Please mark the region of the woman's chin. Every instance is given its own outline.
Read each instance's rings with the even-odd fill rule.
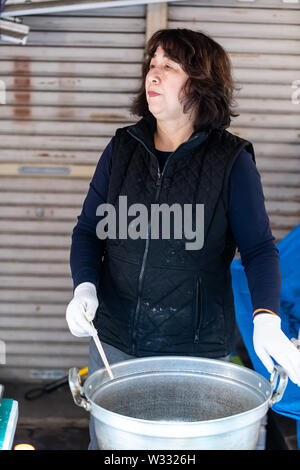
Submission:
[[[159,119],[163,119],[165,116],[165,110],[160,107],[156,106],[148,106],[149,111],[150,111],[155,118]]]

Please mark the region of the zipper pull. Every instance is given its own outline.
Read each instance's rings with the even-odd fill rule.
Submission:
[[[159,187],[161,183],[161,174],[160,170],[158,170],[157,175],[158,177],[156,181],[156,187]]]

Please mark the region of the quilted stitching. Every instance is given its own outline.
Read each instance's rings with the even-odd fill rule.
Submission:
[[[178,204],[204,204],[205,236],[202,250],[185,250],[186,239],[156,240],[150,239],[142,286],[139,315],[137,319],[138,347],[137,353],[143,355],[142,351],[155,352],[166,351],[168,341],[171,348],[181,344],[187,353],[196,353],[191,334],[195,321],[194,301],[195,291],[195,280],[201,271],[206,289],[213,289],[216,277],[228,280],[220,282],[210,305],[204,296],[204,305],[207,310],[213,308],[213,316],[205,322],[211,325],[203,344],[210,348],[209,342],[219,338],[220,343],[212,354],[220,354],[220,347],[224,353],[226,346],[222,338],[224,333],[218,330],[218,325],[223,325],[222,315],[223,291],[231,289],[231,283],[228,277],[228,270],[235,251],[235,243],[229,230],[225,211],[226,207],[226,193],[230,172],[236,157],[244,145],[252,147],[250,143],[224,130],[214,130],[200,146],[188,152],[183,148],[181,152],[175,152],[165,170],[158,203]],[[118,324],[120,340],[123,350],[130,351],[134,312],[136,304],[140,271],[146,243],[145,239],[133,240],[129,238],[125,240],[108,240],[106,257],[104,261],[105,271],[111,278],[104,281],[103,298],[114,297],[113,307],[104,302],[99,308],[106,320],[103,324],[99,321],[99,333],[103,339],[120,347],[120,343],[111,335]],[[109,189],[108,201],[115,205],[118,221],[118,196],[127,195],[128,208],[133,203],[142,203],[148,208],[149,214],[151,205],[154,201],[158,162],[152,152],[154,152],[150,126],[142,119],[134,128],[137,139],[127,132],[127,128],[119,129],[116,134],[116,143]],[[232,301],[232,320],[231,329],[234,319],[234,309]],[[193,218],[193,229],[197,226]],[[202,352],[200,344],[197,352]]]

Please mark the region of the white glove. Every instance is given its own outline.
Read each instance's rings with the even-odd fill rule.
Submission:
[[[275,315],[262,313],[255,316],[253,320],[254,324],[253,341],[254,349],[259,358],[270,373],[273,371],[274,365],[273,361],[270,356],[271,356],[275,359],[277,363],[283,367],[291,380],[299,386],[300,386],[300,352],[297,348],[288,338],[281,329],[281,321],[280,317]]]
[[[79,284],[74,291],[74,296],[68,305],[66,312],[66,319],[70,330],[73,335],[78,337],[93,336],[94,331],[92,325],[88,322],[93,320],[98,306],[98,299],[95,285],[89,282],[84,282]]]

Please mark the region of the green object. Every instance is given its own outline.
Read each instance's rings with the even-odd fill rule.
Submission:
[[[230,362],[243,366],[244,366],[244,365],[240,358],[238,357],[240,356],[238,356],[232,355],[234,356],[230,356]]]
[[[2,399],[0,406],[0,450],[10,450],[11,448],[14,437],[18,416],[18,402],[12,399]]]

